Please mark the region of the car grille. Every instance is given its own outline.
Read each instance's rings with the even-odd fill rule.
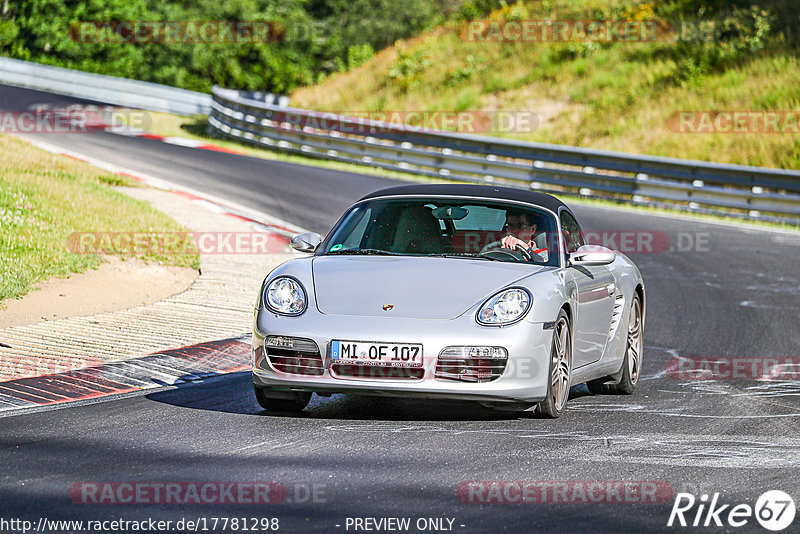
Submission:
[[[435,372],[435,377],[439,379],[455,380],[465,382],[487,382],[492,381],[500,377],[503,373],[505,369],[507,360],[503,359],[470,358],[464,359],[444,358],[440,357],[437,361]]]
[[[369,379],[405,379],[418,380],[424,377],[424,367],[407,368],[384,366],[371,366],[352,364],[347,364],[333,363],[331,366],[331,373],[338,378]]]
[[[270,364],[276,371],[288,374],[312,376],[321,376],[324,371],[323,361],[316,343],[312,339],[292,338],[277,336],[269,336],[265,342],[265,352]]]

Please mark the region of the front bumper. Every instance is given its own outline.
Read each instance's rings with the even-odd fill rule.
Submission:
[[[524,321],[505,327],[486,327],[478,325],[471,315],[449,320],[428,320],[324,315],[312,309],[299,318],[278,316],[260,309],[256,314],[252,346],[254,385],[279,391],[301,391],[323,393],[355,393],[407,397],[440,398],[494,402],[518,402],[531,403],[543,400],[546,396],[552,338],[552,326]],[[332,339],[396,343],[422,343],[424,373],[421,378],[344,378],[333,373],[330,349]],[[447,346],[502,346],[508,351],[508,358],[502,375],[489,382],[468,382],[434,377],[438,355]],[[316,343],[322,362],[323,370],[320,376],[307,376],[281,372],[271,365],[264,352],[264,341],[267,335],[275,335],[309,339]]]

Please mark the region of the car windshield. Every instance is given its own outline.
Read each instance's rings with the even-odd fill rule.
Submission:
[[[544,210],[521,204],[493,200],[467,199],[404,199],[378,199],[357,204],[341,219],[320,253],[326,255],[397,255],[464,258],[558,266],[555,217]]]

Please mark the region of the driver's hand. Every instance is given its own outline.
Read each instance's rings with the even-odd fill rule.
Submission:
[[[527,243],[516,237],[511,235],[509,235],[504,237],[501,241],[503,248],[512,249],[512,250],[518,247],[528,250]]]

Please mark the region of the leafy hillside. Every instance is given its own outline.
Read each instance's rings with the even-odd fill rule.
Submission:
[[[359,68],[332,76],[319,85],[300,88],[292,94],[293,106],[344,112],[387,111],[399,110],[476,112],[533,111],[539,120],[533,131],[494,131],[489,133],[535,141],[753,165],[800,168],[800,122],[782,121],[800,117],[800,65],[797,58],[800,5],[794,1],[624,1],[543,0],[511,3],[493,12],[481,27],[490,32],[492,23],[504,24],[510,21],[611,19],[637,21],[659,21],[675,31],[650,42],[536,42],[528,41],[482,42],[474,37],[474,22],[449,22],[414,39],[399,41]],[[685,133],[686,129],[676,128],[676,114],[683,111],[700,112],[697,116],[714,118],[723,111],[748,111],[781,116],[782,133],[747,132]],[[698,30],[693,36],[685,28]]]

